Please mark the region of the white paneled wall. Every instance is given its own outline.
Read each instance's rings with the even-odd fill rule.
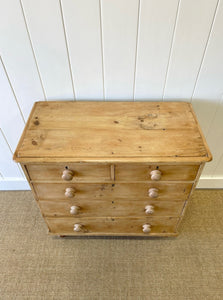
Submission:
[[[44,100],[45,98],[36,61],[30,41],[22,9],[21,8],[20,1],[16,0],[0,0],[0,53],[8,76],[22,112],[26,120],[27,120],[30,111],[34,102],[38,100]],[[5,99],[0,99],[1,103],[1,109],[5,110],[4,104]],[[5,89],[4,83],[0,83],[1,89]]]
[[[168,101],[187,101],[192,103],[211,149],[214,157],[213,161],[206,166],[199,184],[200,187],[223,187],[223,0],[72,0],[0,0],[0,171],[0,189],[27,189],[28,185],[19,166],[12,161],[12,155],[34,102],[40,100],[108,100],[149,101],[153,100]]]
[[[114,0],[112,1],[101,1],[102,29],[103,50],[104,58],[104,75],[105,95],[105,99],[114,100],[132,100],[133,98],[134,77],[135,71],[137,37],[137,33],[139,14],[139,0]]]
[[[171,100],[174,98],[185,100],[186,99],[191,99],[199,70],[202,60],[210,31],[213,18],[216,10],[217,0],[186,0],[180,1],[176,22],[176,26],[174,31],[173,40],[170,56],[163,96],[164,100]]]
[[[65,29],[65,34],[66,34],[68,50],[70,58],[73,82],[75,90],[76,100],[104,100],[103,81],[103,69],[102,50],[101,27],[100,4],[98,0],[65,0],[61,2],[61,6]]]
[[[176,21],[176,17],[179,9],[179,0],[159,0],[155,1],[142,1],[140,6],[139,17],[137,52],[137,59],[135,75],[135,83],[134,100],[148,100],[148,96],[150,99],[163,100],[163,92],[165,85],[166,75],[167,69]]]
[[[60,5],[59,1],[51,0],[22,0],[21,3],[31,43],[36,58],[46,97],[47,100],[57,100],[63,98],[73,100],[74,96],[72,84],[72,80],[69,67],[69,61],[67,53],[66,40],[65,40],[63,23],[61,15]]]

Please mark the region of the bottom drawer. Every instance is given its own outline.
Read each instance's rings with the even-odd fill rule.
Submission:
[[[161,235],[165,236],[172,235],[177,235],[176,229],[179,218],[171,217],[156,217],[134,218],[119,218],[115,217],[95,218],[78,218],[68,217],[66,218],[45,218],[49,228],[49,232],[53,234],[62,235],[104,235],[109,235],[134,236],[138,235],[142,236],[151,235]],[[151,232],[143,232],[143,226],[145,224],[144,229]],[[74,231],[74,227],[79,230],[81,231]]]

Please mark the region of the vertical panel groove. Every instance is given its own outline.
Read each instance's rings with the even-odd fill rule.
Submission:
[[[138,14],[137,27],[136,40],[135,57],[135,62],[134,73],[133,90],[133,101],[135,101],[135,94],[136,78],[136,71],[137,65],[138,49],[139,34],[140,18],[141,4],[141,0],[138,0]]]
[[[222,154],[218,160],[216,167],[215,167],[211,173],[210,177],[214,178],[215,177],[215,173],[217,170],[219,166],[219,165],[223,159],[223,152]]]
[[[220,106],[223,105],[223,94],[219,101],[217,105],[216,104],[216,109],[207,132],[206,138],[207,140],[210,133],[211,135],[211,129],[216,128],[216,124],[214,124],[214,121],[217,120],[217,114],[220,110],[221,109]],[[217,170],[222,158],[223,158],[223,153],[222,153],[218,156],[219,155],[215,155],[219,158],[217,158],[216,165],[211,171],[210,173],[210,177],[214,177],[215,173]],[[221,131],[221,134],[216,133],[216,136],[220,138],[218,139],[221,140],[223,139],[223,135]],[[214,156],[213,163],[215,159],[215,157]],[[214,125],[213,128],[212,127],[212,125]]]
[[[219,1],[217,2],[213,17],[212,23],[211,24],[210,29],[205,46],[201,61],[198,71],[195,81],[195,82],[191,97],[190,102],[192,102],[192,101],[195,91],[200,74],[201,69],[205,58],[206,54],[210,39],[213,29],[213,28],[215,21],[219,5],[220,1],[221,0],[217,0]]]
[[[179,0],[177,8],[176,17],[174,25],[173,33],[171,42],[171,46],[170,48],[168,61],[167,66],[165,78],[163,90],[162,96],[162,100],[164,100],[164,97],[166,86],[169,70],[170,63],[172,52],[174,42],[175,38],[176,31],[180,8],[181,0]]]
[[[24,21],[25,25],[25,26],[27,33],[31,48],[33,56],[37,70],[37,71],[39,78],[43,93],[45,100],[47,99],[46,96],[46,95],[43,83],[40,72],[37,61],[33,46],[30,34],[28,27],[28,26],[25,15],[23,6],[22,1],[23,0],[20,0],[20,5]]]
[[[104,1],[102,7],[103,40],[104,44],[104,55],[105,77],[105,91],[106,99],[117,101],[118,100],[129,101],[133,101],[133,90],[135,66],[135,51],[137,31],[138,11],[138,0],[130,0],[132,1],[124,0],[120,1],[116,0],[111,1]]]
[[[12,155],[13,155],[13,152],[10,146],[4,133],[2,129],[0,127],[0,131],[9,149]]]
[[[223,97],[221,97],[218,102],[216,106],[215,111],[213,115],[212,119],[207,130],[207,133],[205,134],[204,135],[206,139],[207,139],[207,138],[209,135],[211,130],[212,124],[213,124],[218,111],[218,108],[221,104],[221,100],[222,102]]]
[[[62,6],[61,0],[59,0],[60,8],[61,17],[62,21],[63,28],[65,41],[66,48],[68,59],[69,68],[70,72],[72,87],[74,99],[75,101],[76,99],[74,84],[74,81],[73,76],[71,63],[70,58],[69,50],[67,40],[67,36],[65,28],[64,18]]]
[[[99,0],[99,4],[100,18],[100,31],[101,41],[101,45],[102,61],[102,73],[103,79],[102,77],[103,83],[103,98],[105,102],[105,80],[104,63],[104,53],[103,40],[103,36],[102,19],[102,6],[101,1],[103,0]]]
[[[4,63],[1,56],[0,55],[0,60],[1,62],[6,76],[11,89],[14,96],[14,98],[18,107],[19,110],[24,123],[25,125],[25,122],[26,124],[25,119],[19,104],[14,89],[12,85],[7,71]]]
[[[67,43],[69,51],[71,68],[74,82],[76,101],[85,100],[103,100],[103,86],[102,63],[101,43],[100,26],[100,13],[99,0],[86,0],[82,1],[78,0],[63,0],[61,4],[64,21],[64,26],[66,34]]]
[[[214,178],[216,176],[216,172],[218,169],[220,164],[221,167],[221,163],[223,160],[223,152],[218,160],[217,164],[212,173],[210,177]],[[221,177],[223,177],[222,175],[222,171],[221,173]]]
[[[2,134],[3,138],[5,141],[13,157],[13,152],[10,146],[4,133],[2,129],[0,127],[0,133]],[[19,166],[16,162],[16,164],[18,168],[20,173],[21,173],[22,177],[24,177],[24,176],[20,168],[19,167]]]

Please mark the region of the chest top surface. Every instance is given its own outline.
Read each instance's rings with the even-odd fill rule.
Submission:
[[[201,131],[190,103],[182,102],[105,102],[83,101],[79,102],[71,101],[53,101],[51,102],[36,102],[33,108],[14,155],[14,159],[18,162],[30,162],[91,161],[115,161],[138,162],[203,162],[211,160],[211,155]]]

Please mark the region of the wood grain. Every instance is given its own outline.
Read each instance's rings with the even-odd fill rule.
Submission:
[[[96,164],[66,163],[62,164],[58,163],[59,164],[28,164],[27,167],[30,177],[32,181],[45,180],[50,181],[55,180],[59,181],[64,182],[61,176],[66,167],[74,172],[74,177],[70,182],[94,181],[107,181],[111,180],[111,173],[110,164]]]
[[[97,181],[105,182],[110,180],[114,181],[151,181],[150,171],[158,169],[161,171],[161,181],[193,181],[196,175],[200,165],[162,165],[136,164],[103,164],[75,163],[59,163],[57,164],[27,164],[27,169],[29,173],[30,177],[32,181],[58,181],[65,182],[61,177],[63,172],[66,168],[74,172],[74,176],[71,182],[99,182]]]
[[[120,102],[113,103],[91,102],[61,102],[41,103],[35,104],[14,156],[15,161],[25,162],[23,167],[43,216],[49,228],[51,234],[66,235],[102,235],[177,236],[177,226],[182,217],[188,199],[198,180],[205,161],[211,160],[212,157],[191,105],[187,103],[177,102],[126,103]]]
[[[179,218],[169,217],[156,217],[134,218],[112,218],[109,217],[105,218],[74,218],[55,218],[45,218],[48,225],[50,232],[54,234],[77,235],[110,235],[108,234],[117,235],[145,235],[142,231],[142,225],[148,223],[151,225],[151,233],[146,235],[161,233],[164,233],[168,235],[168,233],[176,233],[176,225]],[[83,227],[83,231],[79,232],[74,232],[73,230],[74,224],[81,224]]]
[[[128,103],[118,102],[114,103],[88,102],[81,103],[67,102],[52,102],[48,103],[44,102],[37,103],[32,117],[25,130],[25,134],[18,147],[14,157],[17,161],[21,161],[21,158],[38,157],[49,161],[51,157],[59,159],[65,157],[81,157],[85,161],[89,157],[97,159],[104,157],[113,158],[111,159],[122,157],[128,158],[139,157],[151,157],[157,161],[162,160],[169,161],[170,156],[179,162],[186,156],[188,161],[193,160],[198,162],[210,160],[209,153],[205,146],[192,112],[191,106],[187,103],[159,103],[155,102],[145,103]]]
[[[121,198],[102,200],[96,200],[86,197],[86,199],[73,199],[65,200],[61,199],[47,200],[40,200],[39,204],[42,213],[44,217],[72,217],[70,210],[71,206],[77,206],[80,208],[76,217],[110,217],[143,217],[147,216],[145,212],[145,206],[150,205],[154,206],[154,212],[151,216],[170,216],[179,217],[184,205],[184,201],[173,201],[145,200],[138,200],[126,201]]]
[[[198,171],[194,182],[188,198],[187,201],[185,201],[181,214],[181,218],[180,216],[177,226],[177,228],[179,227],[181,222],[183,218],[188,204],[191,200],[192,195],[197,185],[202,172],[205,165],[205,163],[202,163],[200,166]]]
[[[154,187],[158,189],[158,200],[182,201],[186,200],[190,192],[193,183],[161,183],[154,182],[150,183],[113,183],[109,184],[105,183],[60,183],[62,184],[54,183],[33,183],[35,190],[38,195],[39,199],[66,199],[65,194],[66,188],[72,188],[76,190],[74,199],[84,199],[88,198],[93,200],[98,199],[104,200],[105,199],[112,199],[121,198],[127,201],[131,199],[136,199],[134,200],[143,199],[151,199],[148,195],[148,190]]]
[[[161,172],[161,181],[176,181],[174,180],[182,181],[187,180],[192,181],[195,179],[199,166],[197,165],[184,165],[186,166],[178,165],[160,165],[162,166],[157,165],[135,164],[116,164],[115,174],[116,176],[116,180],[130,180],[130,182],[133,178],[136,180],[140,181],[151,180],[151,177],[150,172],[153,170],[160,170]]]

